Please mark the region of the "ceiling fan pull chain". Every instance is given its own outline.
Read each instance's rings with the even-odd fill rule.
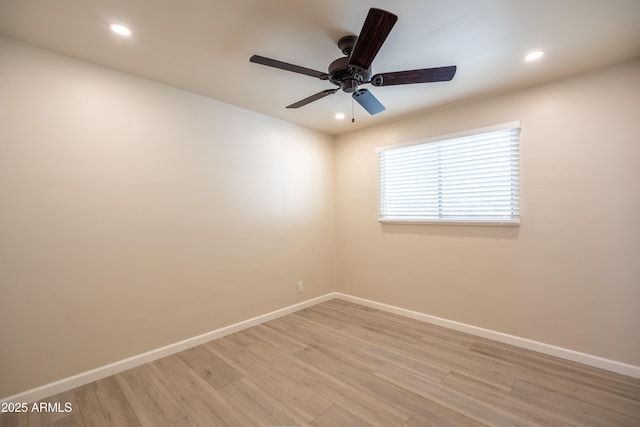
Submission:
[[[351,100],[352,98],[352,123],[356,122],[355,121],[354,112],[354,99],[352,96]]]

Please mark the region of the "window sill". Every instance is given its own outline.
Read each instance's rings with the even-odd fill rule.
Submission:
[[[378,221],[383,224],[413,224],[436,225],[454,225],[477,226],[515,227],[520,227],[520,220],[491,221],[486,220],[482,221],[462,220],[430,220],[418,219],[414,220],[408,219],[385,219],[379,218]]]

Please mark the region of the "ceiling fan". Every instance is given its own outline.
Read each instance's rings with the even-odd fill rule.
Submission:
[[[373,115],[386,109],[375,96],[366,89],[359,88],[360,85],[371,83],[375,87],[445,81],[450,81],[456,73],[456,66],[451,66],[411,70],[376,74],[372,76],[371,65],[377,54],[397,20],[397,16],[387,11],[375,8],[371,8],[368,13],[359,36],[349,35],[342,37],[338,42],[338,47],[345,56],[334,61],[330,64],[326,73],[257,55],[251,57],[250,62],[310,76],[328,81],[338,87],[322,91],[287,106],[286,108],[298,108],[335,93],[340,89],[346,93],[351,93],[354,100],[358,102],[366,111]]]

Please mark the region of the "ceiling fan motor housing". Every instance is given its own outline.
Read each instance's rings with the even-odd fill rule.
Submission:
[[[352,93],[356,91],[359,84],[370,81],[371,75],[371,69],[366,70],[349,66],[349,57],[342,57],[337,59],[330,64],[328,69],[329,73],[329,81],[335,85],[340,87],[345,93]]]

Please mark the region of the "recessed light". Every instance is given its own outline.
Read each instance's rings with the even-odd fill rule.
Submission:
[[[338,120],[343,120],[345,118],[345,114],[343,113],[336,113],[335,115],[335,119]]]
[[[544,55],[544,51],[540,50],[536,50],[538,51],[533,51],[529,53],[525,56],[525,60],[528,61],[534,61],[539,59],[543,57]]]
[[[130,36],[131,34],[131,30],[125,26],[118,24],[111,24],[110,27],[111,31],[112,31],[117,34],[124,36]]]

